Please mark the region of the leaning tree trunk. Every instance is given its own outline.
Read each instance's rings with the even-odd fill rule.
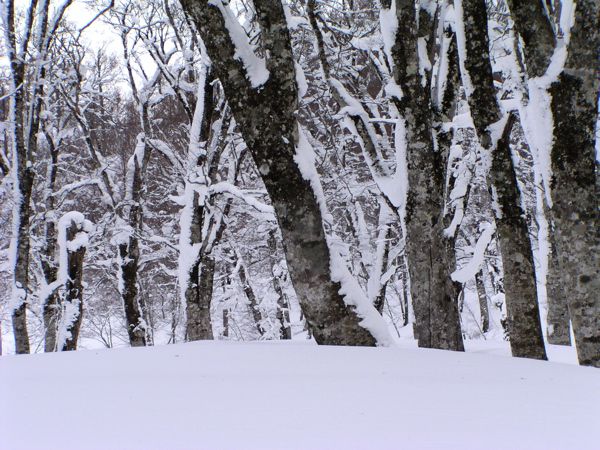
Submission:
[[[234,259],[235,263],[238,268],[238,275],[241,286],[248,301],[248,309],[251,314],[257,331],[260,337],[264,335],[264,331],[261,324],[262,322],[262,315],[255,292],[250,283],[248,272],[243,260],[234,248]]]
[[[406,240],[411,289],[415,318],[415,333],[420,347],[464,351],[458,306],[458,285],[451,280],[449,262],[454,265],[454,250],[444,235],[444,223],[443,219],[445,184],[445,171],[443,155],[436,151],[433,139],[433,114],[429,89],[423,86],[419,68],[418,36],[426,34],[429,29],[433,32],[432,19],[426,12],[421,11],[420,31],[418,27],[414,0],[396,0],[396,17],[398,25],[391,53],[394,80],[402,88],[403,98],[395,98],[395,102],[406,124],[406,145],[409,189],[406,211],[407,235]],[[383,13],[390,14],[391,0],[383,1]]]
[[[192,17],[203,39],[217,76],[222,84],[237,124],[258,168],[271,199],[282,232],[290,274],[302,308],[316,340],[319,344],[376,345],[376,338],[359,324],[360,320],[353,307],[348,306],[340,293],[341,283],[333,280],[330,269],[331,256],[324,231],[321,211],[311,183],[303,175],[295,159],[300,139],[296,113],[298,106],[298,93],[290,38],[283,6],[280,1],[253,0],[261,30],[261,39],[268,56],[265,69],[256,71],[245,68],[235,45],[245,45],[233,40],[228,29],[240,26],[229,9],[219,1],[210,2],[182,0],[183,9]],[[249,59],[260,65],[255,54]]]
[[[600,2],[596,0],[578,0],[575,13],[575,22],[571,35],[565,66],[557,81],[550,88],[552,113],[554,117],[554,142],[551,155],[553,177],[551,186],[553,203],[552,208],[558,262],[566,290],[579,361],[581,365],[600,367],[600,168],[596,159],[596,129],[598,109],[598,94],[600,87],[598,50],[600,46]]]
[[[502,136],[494,152],[491,170],[491,178],[500,211],[496,218],[496,222],[504,271],[504,283],[506,304],[508,315],[508,328],[511,348],[513,356],[540,359],[546,359],[542,329],[538,304],[534,260],[524,212],[521,207],[517,180],[511,153],[510,138],[516,118],[514,114],[510,114]]]
[[[521,207],[520,194],[511,154],[510,138],[515,118],[514,114],[509,115],[502,137],[496,145],[491,137],[491,127],[499,121],[501,117],[493,80],[489,46],[487,12],[485,0],[462,0],[466,58],[464,64],[471,83],[472,92],[468,92],[468,102],[479,139],[483,149],[492,159],[491,173],[487,180],[494,194],[493,198],[497,202],[496,221],[504,272],[505,299],[507,308],[511,349],[513,356],[546,359],[545,349],[539,312],[533,256],[525,215]]]

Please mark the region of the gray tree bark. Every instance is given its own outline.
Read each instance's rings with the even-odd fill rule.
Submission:
[[[494,151],[491,176],[501,214],[496,217],[496,222],[504,271],[504,280],[505,298],[508,315],[508,329],[513,356],[540,359],[547,359],[545,349],[539,311],[534,263],[525,215],[520,205],[518,186],[511,153],[510,136],[517,116],[510,114],[503,135]]]
[[[255,0],[254,4],[261,29],[261,38],[268,57],[266,65],[270,73],[269,80],[256,89],[248,82],[243,64],[236,56],[236,49],[217,4],[202,1],[182,0],[182,6],[191,17],[203,39],[217,76],[222,84],[237,124],[261,174],[272,201],[285,243],[286,257],[292,280],[302,308],[316,340],[319,344],[375,345],[376,341],[369,331],[359,325],[359,319],[353,308],[349,307],[339,293],[341,285],[330,278],[330,255],[324,232],[321,214],[314,192],[308,180],[304,179],[294,159],[299,137],[295,112],[298,107],[298,96],[291,45],[283,7],[280,1]]]
[[[547,339],[550,344],[571,346],[570,323],[570,317],[568,307],[568,297],[570,293],[561,283],[561,273],[559,265],[555,239],[555,227],[551,225],[551,231],[549,237],[551,252],[548,256],[548,266],[547,281],[546,285],[548,310],[547,319]]]
[[[396,99],[396,105],[406,124],[406,136],[409,188],[406,214],[407,230],[407,251],[412,297],[415,315],[415,333],[420,347],[464,351],[458,306],[458,285],[451,280],[450,275],[454,261],[453,246],[447,242],[444,233],[445,168],[443,155],[435,150],[433,138],[433,114],[428,85],[423,87],[419,69],[418,37],[426,34],[429,29],[434,29],[430,15],[422,11],[420,19],[420,30],[417,24],[415,4],[413,0],[396,0],[396,12],[398,26],[391,54],[394,63],[393,78],[403,91],[403,99]],[[392,3],[388,0],[382,2],[384,8],[389,9]]]
[[[576,8],[574,26],[572,30],[565,67],[558,79],[550,88],[552,99],[551,107],[554,118],[554,142],[551,155],[553,176],[551,186],[553,202],[552,213],[555,229],[557,256],[562,280],[566,290],[579,361],[581,365],[600,367],[600,211],[599,207],[600,191],[600,168],[596,159],[596,128],[598,109],[598,93],[600,89],[598,50],[600,46],[600,2],[596,0],[578,0]]]
[[[554,140],[551,156],[553,177],[551,183],[551,193],[553,200],[550,219],[554,224],[556,260],[550,267],[549,278],[556,274],[558,280],[550,279],[548,285],[558,287],[562,292],[549,291],[549,295],[566,295],[580,364],[600,367],[600,246],[600,221],[598,203],[600,196],[599,170],[595,154],[595,129],[597,120],[599,81],[597,74],[599,69],[598,49],[600,45],[600,3],[596,0],[577,1],[575,12],[575,23],[572,29],[564,70],[549,91],[552,98],[551,107],[554,119]],[[550,62],[547,48],[555,45],[555,38],[546,31],[553,28],[550,20],[543,10],[528,14],[519,14],[517,1],[509,1],[515,25],[525,44],[528,72],[532,76],[543,73]],[[530,30],[537,30],[535,37],[526,42],[524,36]],[[564,315],[564,307],[559,307],[558,316]],[[537,71],[530,71],[531,67],[541,66]],[[553,310],[552,321],[556,317]]]

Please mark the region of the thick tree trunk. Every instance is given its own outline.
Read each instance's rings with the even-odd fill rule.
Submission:
[[[203,39],[214,66],[216,76],[220,79],[237,123],[248,147],[262,176],[273,205],[282,231],[290,274],[302,308],[317,342],[322,344],[375,345],[376,341],[372,334],[359,325],[359,319],[353,308],[349,307],[339,293],[341,285],[331,279],[329,250],[324,231],[321,213],[313,188],[303,176],[295,160],[299,136],[298,124],[295,116],[298,105],[298,96],[290,38],[281,1],[254,0],[262,32],[261,37],[269,56],[267,62],[268,80],[258,86],[252,86],[246,77],[247,72],[242,63],[236,56],[236,48],[228,31],[221,2],[199,2],[183,0],[181,4],[194,21]],[[251,78],[256,74],[248,74]]]
[[[507,0],[509,6],[516,30],[523,40],[527,71],[529,77],[538,77],[544,74],[549,64],[555,48],[555,38],[553,29],[542,0]]]
[[[411,290],[415,316],[415,333],[420,347],[464,351],[458,307],[458,286],[450,278],[451,268],[454,264],[453,246],[445,239],[443,218],[445,183],[444,156],[435,150],[433,139],[433,113],[430,103],[429,89],[423,86],[419,68],[418,36],[425,33],[432,20],[424,11],[420,20],[423,29],[418,31],[415,4],[412,0],[396,0],[396,14],[398,25],[391,56],[394,64],[393,73],[395,82],[403,89],[403,99],[395,99],[399,111],[406,123],[406,140],[409,186],[406,212],[407,232],[406,240]],[[383,8],[390,8],[391,2],[386,1]]]
[[[118,248],[120,261],[121,291],[121,295],[125,311],[127,330],[131,347],[146,346],[146,326],[143,318],[142,305],[139,304],[137,281],[139,258],[139,244],[137,238],[130,237],[127,243],[120,244]]]
[[[545,350],[538,303],[534,262],[525,215],[520,205],[518,186],[511,153],[510,138],[516,118],[512,113],[508,119],[503,135],[494,151],[491,175],[501,213],[496,218],[497,227],[504,271],[504,283],[510,341],[513,356],[547,360]]]
[[[547,285],[546,284],[548,309],[547,320],[547,339],[550,344],[571,346],[570,325],[570,317],[568,307],[568,296],[572,294],[560,283],[562,276],[558,263],[558,256],[555,242],[554,227],[552,227],[550,238],[551,248],[551,252],[548,256],[548,262]]]
[[[187,318],[186,329],[187,341],[203,340],[213,340],[213,335],[211,317],[211,308],[215,268],[215,261],[213,255],[205,255],[194,266],[190,274],[190,284],[186,294],[186,314]]]
[[[596,0],[578,0],[575,13],[575,24],[572,30],[565,67],[558,79],[550,88],[552,100],[551,106],[554,118],[554,143],[551,156],[553,176],[551,185],[553,202],[552,213],[555,229],[557,258],[568,301],[580,365],[600,367],[600,216],[599,208],[600,190],[600,168],[596,159],[596,128],[598,108],[598,93],[600,89],[598,49],[600,45],[600,3]]]
[[[496,97],[491,65],[488,32],[487,12],[485,0],[462,0],[464,16],[466,57],[464,62],[472,87],[468,100],[472,118],[481,144],[485,152],[491,153],[492,165],[489,183],[496,195],[497,204],[496,220],[504,272],[504,282],[510,340],[513,356],[546,359],[545,350],[539,313],[533,257],[527,226],[521,206],[519,190],[511,156],[510,137],[515,119],[515,115],[510,114],[502,137],[495,148],[491,135],[490,127],[500,120],[500,111]]]

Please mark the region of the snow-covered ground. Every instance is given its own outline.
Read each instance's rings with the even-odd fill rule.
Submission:
[[[250,343],[206,342],[133,349],[94,350],[66,353],[0,357],[0,446],[1,450],[38,449],[82,450],[87,449],[413,449],[599,449],[600,403],[600,370],[568,364],[518,359],[490,353],[483,344],[467,353],[460,353],[410,348],[373,348],[319,347],[308,342]],[[572,359],[572,352],[552,348],[550,354],[562,359]]]

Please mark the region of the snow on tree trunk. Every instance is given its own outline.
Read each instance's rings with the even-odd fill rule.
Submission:
[[[206,145],[209,139],[214,107],[212,79],[208,79],[210,68],[206,61],[202,61],[202,67],[197,81],[198,91],[193,118],[190,127],[190,139],[188,151],[188,172],[185,189],[185,203],[180,221],[181,231],[179,247],[179,282],[186,310],[186,337],[188,341],[213,339],[210,310],[213,292],[213,283],[215,267],[214,258],[203,250],[204,233],[208,199],[206,191],[210,179],[205,175],[208,158]]]
[[[147,346],[147,327],[143,312],[143,300],[138,294],[138,273],[140,258],[139,237],[143,224],[143,211],[141,203],[143,195],[144,183],[144,174],[150,153],[144,133],[139,133],[136,148],[127,165],[126,191],[124,201],[125,205],[123,217],[119,219],[121,229],[115,240],[117,246],[119,270],[119,288],[125,311],[127,330],[131,346]]]
[[[600,172],[596,152],[596,129],[598,109],[598,93],[600,89],[598,50],[600,46],[600,2],[596,0],[579,0],[575,12],[575,21],[568,47],[568,54],[563,71],[550,88],[552,113],[554,117],[554,141],[551,154],[552,166],[552,215],[555,227],[556,249],[561,276],[567,296],[580,365],[600,367],[600,211],[599,207],[600,191]]]
[[[422,9],[419,23],[416,17],[415,3],[411,0],[383,1],[381,20],[382,31],[393,66],[394,81],[402,90],[402,96],[395,95],[395,102],[405,122],[406,132],[405,140],[408,170],[408,196],[406,208],[407,238],[407,249],[411,291],[415,316],[415,334],[420,347],[464,351],[458,306],[458,285],[450,277],[454,264],[454,250],[444,234],[444,199],[446,179],[443,156],[435,150],[433,138],[433,118],[430,104],[429,83],[425,83],[421,73],[421,64],[425,64],[422,41],[432,25],[432,17]]]
[[[277,311],[276,316],[280,326],[280,339],[292,339],[289,306],[289,302],[283,288],[284,281],[283,276],[283,269],[277,259],[277,242],[275,229],[269,231],[268,241],[268,245],[270,253],[271,263],[271,270],[273,287],[277,295]]]
[[[304,314],[316,340],[319,344],[373,345],[377,344],[376,333],[385,341],[387,334],[374,316],[362,322],[355,308],[361,309],[361,315],[371,313],[353,301],[357,294],[349,286],[340,294],[346,280],[337,267],[338,261],[332,261],[332,255],[323,227],[323,218],[318,199],[320,184],[317,178],[307,179],[299,167],[304,161],[297,156],[301,136],[295,115],[298,107],[298,93],[293,56],[283,6],[280,2],[254,1],[258,21],[262,30],[261,39],[268,56],[266,61],[258,57],[233,13],[222,1],[200,2],[185,0],[181,4],[194,21],[206,47],[242,135],[255,161],[271,199],[282,232],[290,274]],[[365,326],[375,327],[368,331]]]
[[[56,338],[56,348],[65,351],[76,350],[82,318],[83,308],[83,260],[87,249],[89,236],[92,227],[91,223],[84,218],[83,214],[76,212],[68,212],[60,220],[58,226],[59,237],[58,241],[60,253],[59,262],[59,273],[58,278],[64,287],[64,298],[60,305],[61,315]]]
[[[554,32],[545,7],[542,0],[507,0],[508,5],[517,31],[523,40],[525,57],[528,75],[532,78],[544,75],[554,52],[555,42]]]
[[[491,67],[486,4],[484,0],[457,0],[457,18],[463,22],[457,26],[463,41],[458,43],[465,71],[462,75],[472,118],[486,159],[491,159],[491,173],[488,180],[493,192],[493,198],[497,203],[495,213],[504,272],[504,283],[512,356],[546,359],[537,295],[533,255],[526,220],[521,206],[520,193],[514,169],[510,144],[510,136],[516,117],[511,113],[503,130],[496,129],[502,123],[500,109],[497,101]]]
[[[504,271],[504,283],[510,342],[513,356],[546,359],[538,302],[533,254],[525,216],[520,203],[518,186],[511,153],[510,138],[517,117],[512,113],[509,117],[502,136],[493,154],[491,177],[499,211],[496,216],[496,224],[498,231]]]
[[[15,341],[15,352],[19,354],[30,353],[29,337],[27,327],[27,312],[29,281],[29,259],[30,247],[29,230],[31,211],[31,198],[34,175],[31,159],[31,154],[25,142],[25,90],[23,86],[25,79],[25,65],[23,61],[18,61],[14,46],[9,46],[9,54],[11,79],[10,120],[12,127],[12,162],[13,190],[13,230],[11,244],[12,263],[13,269],[12,304],[13,310],[12,315],[13,329]],[[5,27],[12,26],[13,44],[15,39],[13,17],[4,17],[9,23]]]
[[[41,258],[42,269],[46,284],[49,285],[56,281],[58,274],[57,262],[55,260],[56,244],[55,201],[54,191],[58,166],[58,151],[51,139],[47,139],[50,149],[51,160],[48,166],[44,201],[46,209],[44,231],[44,243],[43,254]],[[56,337],[58,322],[60,302],[56,290],[51,290],[45,299],[41,298],[42,304],[45,335],[44,336],[44,351],[49,352],[56,351]]]

